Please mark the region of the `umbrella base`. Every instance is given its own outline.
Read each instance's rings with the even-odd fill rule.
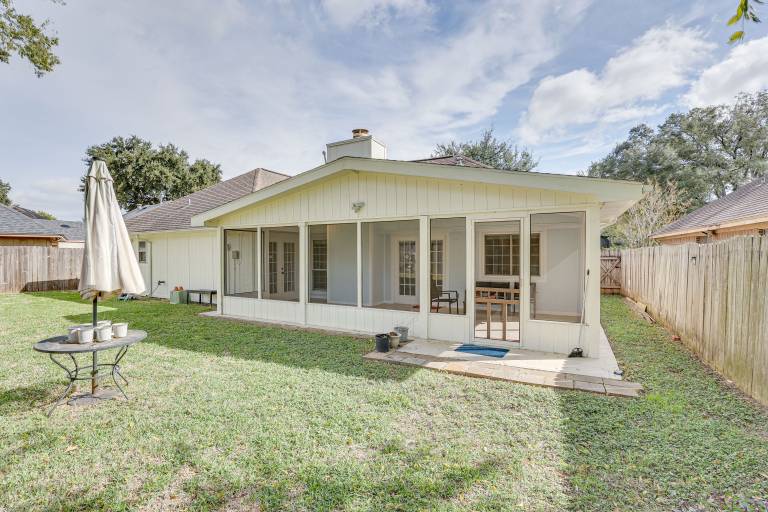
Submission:
[[[95,392],[97,393],[84,393],[72,396],[66,401],[67,405],[78,407],[95,405],[105,400],[117,399],[123,397],[122,393],[118,390],[110,388],[105,389],[100,389]]]

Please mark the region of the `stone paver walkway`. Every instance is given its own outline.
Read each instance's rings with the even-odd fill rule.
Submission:
[[[572,389],[607,395],[627,397],[638,397],[642,389],[642,385],[622,380],[578,374],[546,371],[508,366],[485,361],[465,360],[455,358],[438,357],[419,354],[418,356],[404,351],[391,351],[387,353],[372,352],[365,355],[365,359],[405,365],[415,366],[467,376],[515,382],[564,389]]]

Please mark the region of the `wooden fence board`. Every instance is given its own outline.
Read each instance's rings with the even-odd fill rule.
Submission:
[[[67,248],[32,246],[0,246],[0,293],[30,291],[45,291],[77,288],[83,255],[83,248]]]
[[[733,238],[710,244],[695,244],[651,247],[621,251],[620,285],[623,294],[647,305],[650,314],[681,336],[683,342],[708,364],[749,394],[768,405],[768,236]]]

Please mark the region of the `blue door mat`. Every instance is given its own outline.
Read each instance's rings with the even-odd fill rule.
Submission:
[[[508,353],[508,349],[503,348],[489,347],[471,344],[462,344],[453,351],[460,352],[469,353],[477,355],[487,356],[499,358],[503,358]]]

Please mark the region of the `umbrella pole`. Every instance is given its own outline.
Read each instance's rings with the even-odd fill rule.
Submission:
[[[98,385],[97,386],[98,364],[98,358],[97,353],[95,350],[92,354],[92,377],[91,381],[92,387],[92,395],[96,393]],[[98,297],[94,296],[92,304],[92,324],[95,329],[97,325],[97,298]]]

